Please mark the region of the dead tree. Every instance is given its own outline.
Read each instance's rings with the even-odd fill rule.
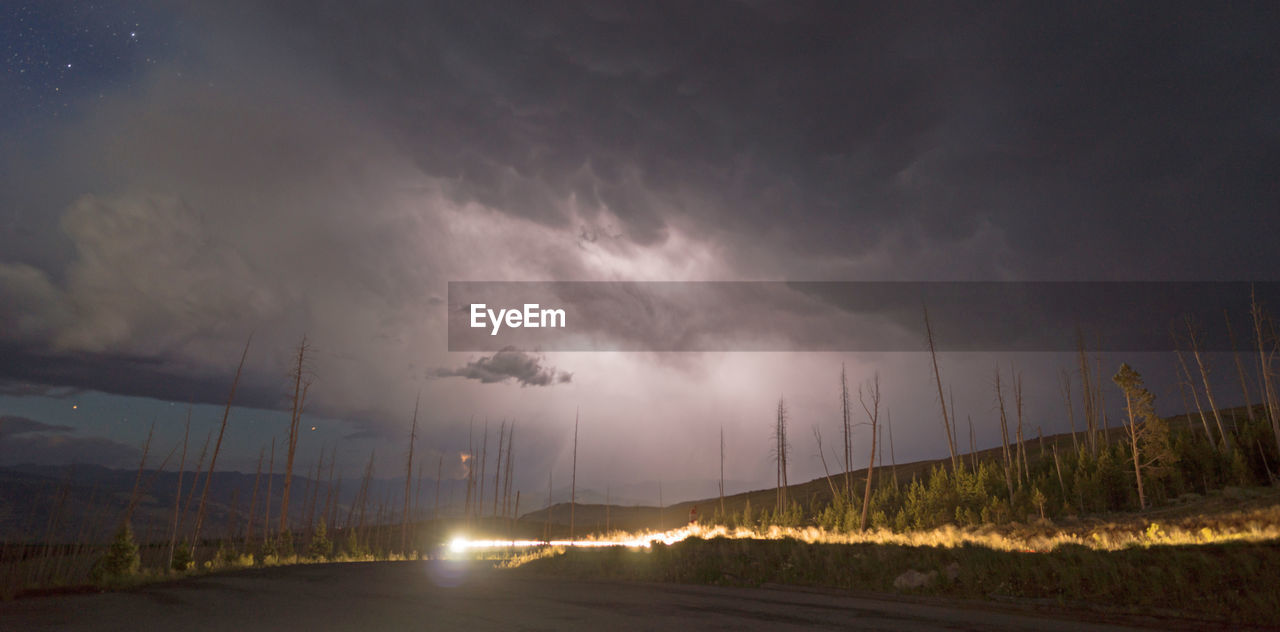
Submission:
[[[179,525],[179,510],[182,494],[183,481],[185,466],[185,461],[188,445],[191,414],[191,406],[189,405],[187,411],[187,415],[184,432],[183,448],[181,454],[172,519],[171,534],[167,559],[167,567],[171,569],[175,552]],[[261,458],[260,454],[259,467],[260,472]],[[255,495],[256,493],[256,478],[255,480]]]
[[[575,418],[573,452],[573,457],[571,475],[571,492],[570,503],[571,507],[570,524],[570,540],[575,540],[575,521],[576,499],[576,458],[578,442],[578,430],[579,422],[578,411],[575,411]]]
[[[891,465],[892,476],[895,488],[897,488],[899,482],[896,473],[896,453],[893,440],[892,425],[891,411],[887,411],[887,425],[890,445]]]
[[[825,457],[820,428],[815,424],[812,429],[815,439],[818,454],[824,470],[825,479],[829,486],[833,500],[841,497],[840,492],[836,488],[831,476]],[[723,504],[723,493],[720,500]]]
[[[1208,423],[1207,418],[1200,401],[1197,389],[1193,381],[1187,364],[1180,348],[1175,343],[1175,355],[1179,361],[1182,372],[1182,377],[1179,384],[1185,384],[1192,394],[1196,409],[1202,424],[1207,442],[1217,450],[1221,451],[1221,444],[1214,438],[1213,433]]]
[[[121,523],[126,525],[130,522],[132,514],[139,501],[144,469],[152,440],[154,432],[155,422],[153,421],[149,430],[147,438],[143,445],[138,469],[128,503],[122,517]]]
[[[484,423],[482,445],[479,472],[475,482],[477,488],[476,497],[475,512],[477,519],[483,518],[483,509],[484,501],[483,497],[484,489],[484,481],[487,468],[487,448],[488,426],[488,419],[486,418]]]
[[[494,475],[492,512],[495,517],[498,516],[499,498],[499,487],[502,476],[503,458],[503,454],[506,430],[506,420],[501,421],[496,465]]]
[[[433,519],[434,520],[438,519],[439,515],[440,488],[442,475],[443,455],[441,454],[438,458],[438,467],[436,481],[434,498]]]
[[[1018,461],[1021,467],[1020,476],[1025,475],[1025,479],[1028,485],[1030,484],[1029,459],[1026,450],[1025,443],[1023,416],[1022,376],[1011,368],[1011,373],[1013,377],[1013,384],[1017,422]]]
[[[311,383],[309,372],[305,366],[306,354],[309,349],[305,333],[297,348],[296,363],[291,372],[294,382],[288,440],[286,446],[286,462],[282,485],[279,524],[279,530],[283,532],[289,529],[289,516],[288,512],[291,494],[292,476],[297,445],[300,434],[301,416],[307,392]]]
[[[275,438],[273,435],[269,456],[268,484],[264,506],[263,537],[264,544],[270,541],[270,507],[273,489],[274,466]]]
[[[926,326],[927,339],[932,361],[939,400],[942,410],[943,423],[953,471],[958,470],[958,464],[955,444],[941,384],[940,375],[927,307],[924,307],[924,318]]]
[[[1009,494],[1011,501],[1014,493],[1012,477],[1013,473],[1012,466],[1012,455],[1009,447],[1008,434],[1008,421],[1001,383],[1001,372],[998,365],[995,372],[994,388],[996,393],[1001,430],[1003,465],[1003,469]]]
[[[1194,325],[1190,317],[1186,317],[1185,322],[1188,330],[1190,347],[1197,364],[1202,380],[1208,403],[1213,414],[1218,431],[1222,449],[1230,451],[1230,444],[1227,440],[1220,412],[1214,399],[1208,378],[1208,371],[1201,357],[1199,345]]]
[[[1258,351],[1260,389],[1266,408],[1267,415],[1271,426],[1278,451],[1280,451],[1280,406],[1272,378],[1272,369],[1275,352],[1274,344],[1270,350],[1266,349],[1268,340],[1264,336],[1264,323],[1269,324],[1261,306],[1258,302],[1256,296],[1256,290],[1251,288],[1251,304],[1250,308]],[[1274,330],[1271,335],[1274,343]]]
[[[203,467],[208,450],[209,443],[212,441],[212,430],[206,435],[206,439],[203,443],[193,474],[191,485],[188,489],[179,520],[179,531],[182,526],[187,524],[187,519],[190,514],[191,506],[196,496],[195,490],[197,489],[202,474],[204,470]]]
[[[780,397],[777,408],[777,413],[775,427],[775,445],[774,452],[777,474],[776,512],[780,513],[787,508],[787,464],[788,444],[786,436],[787,417],[783,398]]]
[[[416,441],[416,429],[420,398],[420,391],[415,401],[415,406],[411,424],[411,432],[409,441],[404,490],[404,500],[402,512],[401,547],[401,553],[407,553],[409,522],[410,496],[410,483],[412,475],[414,448]]]
[[[247,512],[247,517],[244,544],[245,549],[248,550],[252,541],[253,522],[257,507],[256,503],[259,489],[261,473],[261,466],[265,456],[265,446],[260,449],[251,496],[251,500]]]
[[[876,451],[876,441],[878,425],[878,415],[880,400],[880,393],[878,372],[876,373],[870,386],[869,385],[871,405],[869,407],[864,397],[861,385],[859,389],[859,400],[869,419],[872,430],[871,450],[867,470],[867,480],[864,495],[860,525],[860,529],[865,531],[868,523],[868,516],[872,486],[872,476]]]
[[[1225,308],[1223,314],[1235,364],[1237,369],[1242,390],[1247,414],[1250,422],[1256,421],[1247,381],[1245,369],[1238,348],[1231,324],[1231,319],[1229,314]]]
[[[1093,381],[1090,376],[1090,370],[1088,364],[1083,334],[1080,330],[1077,330],[1077,349],[1082,388],[1082,395],[1083,413],[1086,424],[1086,436],[1089,449],[1092,455],[1097,456],[1098,443],[1097,439],[1098,425],[1097,420],[1098,412],[1095,406],[1095,397],[1093,393]]]
[[[721,520],[723,520],[725,515],[725,509],[724,498],[725,494],[724,471],[724,458],[725,454],[724,433],[723,423],[720,429],[720,469],[719,492],[719,503]]]
[[[235,394],[252,337],[251,335],[247,341],[230,389],[229,395],[225,406],[218,436],[210,462],[197,512],[196,520],[193,532],[192,543],[192,557],[198,544],[201,530],[205,514],[210,484],[226,428],[230,410],[233,403]]]
[[[517,509],[511,505],[511,494],[513,486],[514,458],[513,448],[514,442],[514,420],[509,425],[507,431],[507,445],[505,463],[505,470],[503,486],[503,515],[515,518]]]
[[[1071,432],[1073,446],[1073,450],[1078,451],[1079,445],[1077,438],[1074,414],[1074,408],[1071,396],[1071,379],[1069,373],[1064,369],[1060,369],[1060,384],[1064,400],[1064,404],[1067,409]]]
[[[847,500],[852,501],[852,472],[853,468],[852,435],[851,404],[846,371],[844,363],[842,363],[841,372],[841,401],[844,475],[844,488]]]

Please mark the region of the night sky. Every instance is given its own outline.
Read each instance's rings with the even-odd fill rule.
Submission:
[[[375,448],[381,475],[402,469],[410,415],[421,392],[420,454],[444,454],[460,477],[469,419],[517,422],[517,484],[540,490],[549,468],[566,481],[574,413],[582,411],[580,478],[592,486],[714,480],[718,472],[718,432],[725,426],[729,478],[744,485],[771,481],[769,446],[774,405],[784,395],[793,418],[793,482],[821,474],[809,428],[837,433],[840,363],[855,386],[879,370],[901,460],[945,454],[926,353],[448,353],[444,305],[447,281],[593,280],[1280,281],[1280,6],[1275,3],[887,3],[811,2],[354,3],[308,2],[5,2],[0,18],[0,465],[81,461],[130,468],[153,420],[162,454],[179,440],[190,403],[194,437],[215,426],[245,339],[254,336],[220,466],[252,471],[260,448],[286,431],[289,354],[304,333],[314,345],[312,390],[300,449],[305,460],[332,444],[350,476]],[[1056,374],[1071,358],[1059,355],[958,353],[940,359],[962,417],[972,416],[981,445],[997,443],[990,383],[995,363],[1025,371],[1031,423],[1053,433],[1067,429]],[[1120,359],[1153,376],[1171,372],[1169,356],[1137,354]],[[1161,413],[1182,412],[1175,388],[1158,391]]]

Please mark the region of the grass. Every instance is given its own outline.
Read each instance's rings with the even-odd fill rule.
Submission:
[[[690,538],[670,545],[655,544],[651,549],[576,549],[530,557],[515,572],[546,573],[581,578],[749,586],[783,584],[881,592],[903,592],[956,598],[1010,600],[1116,613],[1171,615],[1236,623],[1271,624],[1280,610],[1280,589],[1273,570],[1280,564],[1280,543],[1240,541],[1206,545],[1156,545],[1100,550],[1081,544],[1061,544],[1044,553],[1026,553],[966,543],[956,546],[909,545],[888,543],[833,544],[792,539],[715,539]],[[894,581],[910,570],[932,577],[923,587],[897,588]]]
[[[952,598],[1002,600],[1114,613],[1178,616],[1232,623],[1272,624],[1280,610],[1280,578],[1273,569],[1280,567],[1280,510],[1276,490],[1229,490],[1212,498],[1188,500],[1195,510],[1179,511],[1175,505],[1158,516],[1134,514],[1060,524],[1049,522],[968,528],[947,527],[897,533],[886,530],[839,534],[813,527],[754,530],[691,526],[688,538],[668,545],[654,544],[650,549],[617,547],[587,549],[550,547],[508,554],[498,564],[521,572],[544,573],[581,578],[750,586],[783,584],[866,591],[920,594]],[[931,577],[922,587],[897,587],[894,582],[911,570]],[[612,534],[601,539],[630,539],[634,534]]]

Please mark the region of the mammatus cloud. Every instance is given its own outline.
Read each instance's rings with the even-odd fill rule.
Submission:
[[[436,372],[436,377],[461,377],[478,380],[482,383],[499,383],[513,378],[522,386],[545,386],[571,382],[574,374],[549,366],[544,366],[542,357],[508,347],[490,356],[485,356],[454,369],[439,368]]]

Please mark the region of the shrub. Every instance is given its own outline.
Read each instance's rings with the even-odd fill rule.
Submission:
[[[90,573],[92,580],[98,583],[108,582],[129,577],[137,573],[140,565],[140,560],[137,547],[132,530],[128,522],[124,522],[117,531],[106,553],[95,562]]]
[[[175,571],[184,572],[190,569],[194,563],[188,543],[184,541],[174,552],[171,564],[171,568]]]
[[[311,541],[308,552],[310,557],[318,559],[327,559],[332,552],[333,548],[333,543],[327,537],[327,532],[325,524],[322,521],[318,526]]]

